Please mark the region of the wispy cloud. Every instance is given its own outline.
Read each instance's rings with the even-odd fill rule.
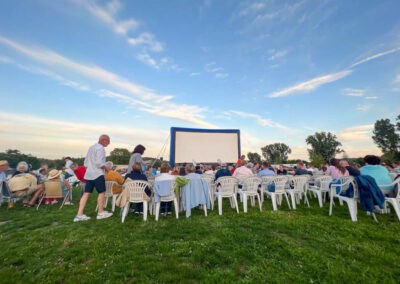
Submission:
[[[151,50],[155,52],[160,52],[164,50],[163,44],[155,39],[154,35],[150,33],[147,32],[141,33],[138,37],[134,38],[129,38],[127,42],[133,46],[143,46],[143,45],[147,47]]]
[[[348,142],[354,142],[364,140],[364,141],[369,140],[371,140],[371,134],[374,127],[374,125],[373,124],[369,124],[367,125],[363,125],[355,126],[348,128],[344,129],[341,131],[337,133],[337,136],[339,141]]]
[[[229,73],[225,72],[223,68],[219,66],[214,62],[209,62],[211,63],[207,63],[204,68],[206,72],[211,73],[213,74],[215,78],[222,79],[224,79],[228,77],[229,75]]]
[[[258,2],[254,3],[250,4],[252,5],[247,6],[244,8],[239,12],[239,16],[242,17],[250,15],[254,15],[253,14],[258,12],[262,10],[266,7],[266,3],[261,2]]]
[[[121,2],[117,0],[113,0],[103,7],[98,5],[94,2],[89,0],[72,0],[82,6],[90,13],[102,22],[109,26],[112,30],[118,34],[125,35],[130,31],[138,27],[139,24],[138,21],[132,18],[125,20],[117,20],[117,13],[121,10],[122,6]]]
[[[149,54],[145,53],[140,53],[142,54],[138,54],[136,57],[138,60],[155,69],[159,70],[160,68],[160,66],[158,62],[152,57]]]
[[[364,96],[365,90],[361,89],[346,88],[342,90],[343,94],[347,96],[361,97]]]
[[[268,58],[269,61],[271,61],[285,57],[288,53],[288,50],[271,50],[269,51],[270,55]]]
[[[272,98],[283,97],[295,94],[301,92],[308,92],[316,89],[325,84],[333,82],[345,77],[352,73],[352,70],[346,70],[339,72],[321,76],[312,79],[304,82],[299,83],[295,85],[273,93],[268,96]]]
[[[379,98],[376,96],[365,96],[367,97],[363,97],[367,100],[374,100]]]
[[[140,110],[148,112],[158,116],[172,118],[207,127],[217,127],[205,121],[202,114],[207,109],[194,105],[178,104],[171,102],[171,96],[163,96],[158,94],[152,90],[143,86],[134,83],[116,74],[97,66],[87,65],[78,62],[65,57],[53,51],[47,49],[39,48],[32,46],[25,46],[16,42],[0,36],[0,44],[7,46],[15,51],[23,54],[31,59],[47,66],[48,68],[57,69],[74,73],[96,81],[98,83],[107,85],[120,91],[116,92],[113,90],[107,92],[101,91],[95,93],[101,96],[117,96],[121,101],[129,102],[133,106],[141,105]],[[43,72],[43,75],[58,80],[55,76],[51,76],[49,72]],[[150,106],[146,102],[151,102]]]
[[[294,132],[294,130],[288,127],[269,119],[264,118],[261,116],[256,114],[244,112],[242,111],[231,110],[230,112],[236,116],[242,117],[243,118],[247,118],[255,120],[258,124],[262,126],[271,128],[275,128],[289,132]]]
[[[365,112],[369,111],[372,107],[372,105],[368,104],[359,104],[358,106],[357,104],[356,110],[363,112]]]
[[[198,76],[202,73],[198,72],[193,72],[188,75],[191,77],[193,77]]]
[[[359,65],[370,61],[393,53],[398,52],[400,51],[400,47],[399,47],[397,48],[396,48],[386,51],[375,54],[363,59],[356,62],[351,65],[350,68],[352,68]]]

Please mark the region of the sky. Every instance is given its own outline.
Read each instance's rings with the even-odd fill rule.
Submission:
[[[285,143],[293,150],[288,158],[308,160],[306,137],[320,131],[335,133],[348,157],[359,157],[369,154],[381,154],[371,138],[374,124],[378,119],[389,118],[393,123],[400,110],[400,0],[367,1],[363,0],[314,0],[290,1],[276,0],[254,1],[208,0],[203,1],[185,0],[108,1],[74,0],[0,0],[0,150],[13,149],[42,158],[58,159],[64,156],[84,157],[88,149],[103,133],[111,135],[111,143],[106,150],[108,154],[115,148],[128,148],[131,152],[138,143],[146,147],[145,156],[169,156],[169,136],[171,127],[240,129],[242,153],[261,152],[261,147],[274,143]]]

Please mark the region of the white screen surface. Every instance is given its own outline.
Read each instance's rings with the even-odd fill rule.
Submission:
[[[233,133],[225,132],[227,133],[209,132],[196,132],[176,131],[175,136],[175,163],[188,163],[194,160],[198,163],[216,163],[219,158],[223,162],[230,163],[234,163],[237,161],[239,154],[239,133]]]

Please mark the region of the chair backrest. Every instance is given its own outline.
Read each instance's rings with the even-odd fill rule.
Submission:
[[[268,186],[271,182],[272,183],[274,178],[276,177],[274,176],[263,176],[261,177],[262,181],[262,185],[264,186]]]
[[[124,190],[128,190],[129,192],[129,200],[130,202],[137,201],[141,201],[147,199],[146,196],[147,196],[145,192],[146,187],[149,187],[149,183],[147,181],[139,180],[134,180],[124,183],[123,186]]]
[[[108,181],[104,182],[106,183],[106,188],[105,197],[112,197],[113,195],[113,188],[114,184],[118,184],[114,181]]]
[[[64,197],[63,195],[61,181],[45,181],[44,184],[44,193],[46,198],[60,198]]]
[[[204,174],[201,176],[201,180],[202,178],[208,185],[208,186],[210,190],[214,185],[214,180],[215,176],[210,174]]]
[[[203,174],[202,173],[201,178],[209,180],[207,179],[210,179],[212,181],[214,181],[215,177],[215,175],[213,174]]]
[[[322,190],[329,191],[329,186],[332,180],[332,177],[328,175],[323,175],[325,176],[322,176],[315,178],[315,185],[319,187],[321,191]]]
[[[273,182],[275,185],[275,193],[284,193],[285,191],[285,187],[288,180],[288,177],[286,176],[275,176],[273,180]]]
[[[331,187],[336,187],[336,190],[334,191],[335,195],[340,195],[345,192],[350,188],[350,184],[352,187],[354,192],[353,197],[356,198],[358,197],[358,191],[357,184],[353,176],[343,176],[338,179],[339,183],[335,185],[334,183],[331,183]]]
[[[234,177],[230,176],[225,176],[218,178],[216,182],[215,183],[218,189],[218,193],[219,192],[223,194],[233,194],[237,192],[238,181],[239,180]]]
[[[173,197],[175,193],[175,189],[177,186],[177,184],[175,180],[164,180],[160,181],[155,181],[154,186],[154,190],[155,194],[159,194],[161,198],[162,197],[167,197],[165,198]],[[165,187],[168,187],[168,190],[166,191],[167,188]]]
[[[262,183],[262,179],[260,177],[256,176],[250,176],[252,177],[247,177],[247,178],[243,180],[243,189],[247,191],[248,192],[257,192]]]
[[[290,183],[293,185],[293,190],[299,192],[304,192],[306,188],[307,182],[308,184],[309,176],[307,175],[300,175],[298,176],[294,176],[289,178]]]

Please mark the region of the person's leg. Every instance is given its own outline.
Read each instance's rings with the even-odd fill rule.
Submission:
[[[28,204],[32,206],[36,203],[36,201],[41,194],[43,193],[43,189],[41,188],[39,189],[37,189],[33,194]]]
[[[84,210],[91,193],[92,193],[94,186],[93,180],[92,182],[91,180],[86,182],[85,191],[82,196],[79,203],[79,207],[78,211],[77,216],[81,216],[84,214]]]
[[[97,189],[98,195],[98,214],[104,213],[103,212],[104,208],[103,208],[105,200],[105,190],[106,192],[105,179],[103,174],[102,176],[100,176],[94,180],[96,191]]]
[[[104,208],[103,208],[105,200],[105,193],[103,192],[104,193],[99,193],[98,196],[98,213],[101,214],[103,212]]]

